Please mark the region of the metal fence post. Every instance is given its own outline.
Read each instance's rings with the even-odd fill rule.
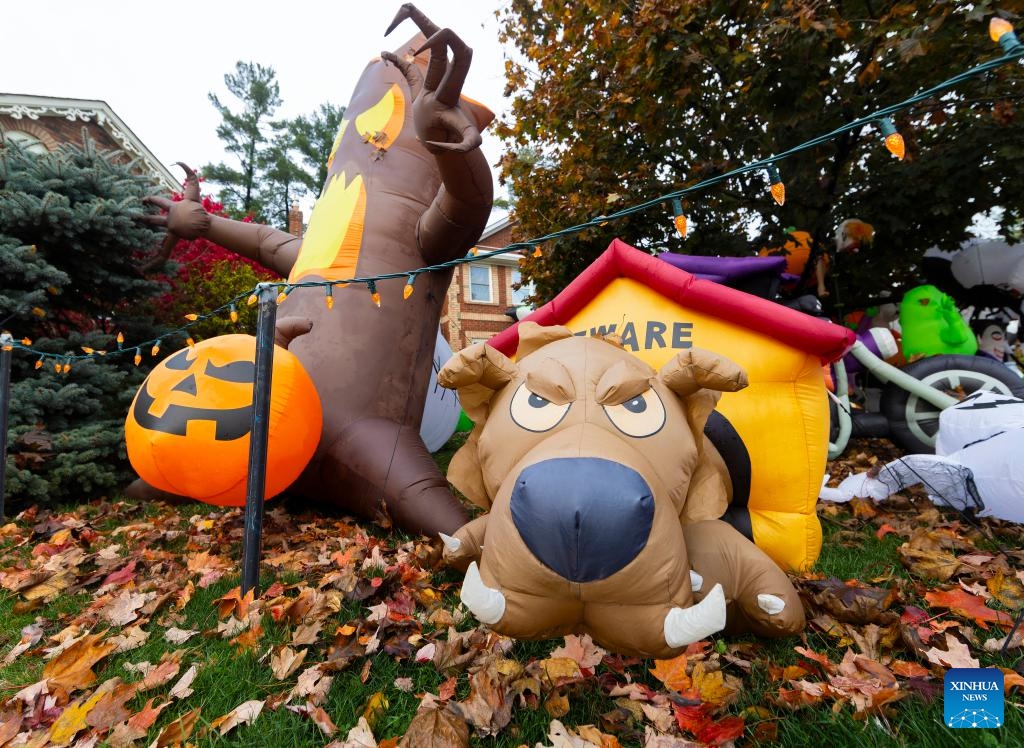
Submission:
[[[13,337],[8,333],[1,333],[0,338],[0,522],[5,519],[6,462],[7,454],[7,436],[9,419],[10,399],[10,385]]]
[[[250,434],[250,446],[244,524],[244,540],[241,589],[243,596],[251,590],[254,596],[258,594],[262,531],[268,447],[268,441],[276,310],[277,304],[274,284],[262,283],[257,286],[258,310],[252,416]]]

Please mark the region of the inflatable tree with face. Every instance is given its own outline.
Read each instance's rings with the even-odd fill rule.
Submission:
[[[183,201],[153,200],[167,214],[151,217],[174,238],[205,237],[288,278],[288,282],[333,281],[411,271],[465,256],[484,228],[492,205],[492,177],[480,148],[481,132],[494,115],[461,95],[472,52],[450,29],[439,28],[411,4],[403,5],[387,32],[411,18],[423,35],[369,63],[357,84],[329,159],[329,172],[303,240],[263,225],[242,223],[207,213],[199,202],[194,173]],[[329,297],[322,286],[296,287],[280,305],[276,339],[296,355],[313,380],[323,408],[323,426],[316,452],[292,488],[292,492],[415,531],[453,531],[465,522],[465,512],[418,436],[441,309],[453,271],[448,269],[421,274],[410,297],[405,298],[405,277],[379,281],[373,297],[361,283],[334,287]],[[146,485],[135,485],[135,493],[146,493]]]

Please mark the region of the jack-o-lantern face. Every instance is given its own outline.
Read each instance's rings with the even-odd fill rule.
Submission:
[[[167,375],[147,384],[140,389],[131,414],[140,427],[169,434],[185,436],[192,421],[211,421],[215,427],[214,439],[218,441],[231,441],[249,434],[252,414],[252,397],[255,368],[254,362],[239,360],[219,365],[209,357],[198,355],[193,348],[180,350],[163,362]],[[173,379],[173,372],[183,372],[180,381],[168,387],[164,379]],[[161,394],[160,402],[149,392],[150,385]],[[217,403],[222,407],[210,407],[201,403]],[[232,408],[234,402],[240,403]]]
[[[243,505],[245,499],[255,371],[255,338],[245,335],[227,335],[207,340],[173,354],[154,369],[138,391],[125,423],[129,458],[137,473],[147,482],[166,491],[220,505]],[[269,498],[285,489],[302,471],[319,442],[322,423],[320,403],[314,385],[296,357],[284,348],[276,347],[273,365],[265,496]]]

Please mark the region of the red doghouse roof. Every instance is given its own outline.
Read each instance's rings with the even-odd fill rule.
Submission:
[[[615,238],[607,250],[551,301],[524,318],[545,326],[566,324],[615,279],[623,277],[637,281],[684,307],[746,328],[818,357],[825,363],[836,360],[846,352],[855,340],[854,331],[788,308],[762,298],[696,277],[631,246]],[[511,357],[518,347],[518,323],[489,339],[488,344]]]

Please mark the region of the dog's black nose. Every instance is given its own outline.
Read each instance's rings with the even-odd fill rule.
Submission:
[[[583,457],[550,459],[528,466],[518,477],[511,496],[511,512],[515,526],[526,544],[536,557],[554,571],[570,581],[585,582],[603,579],[617,572],[633,560],[646,545],[653,522],[654,501],[651,489],[639,473],[625,465],[600,458]]]

